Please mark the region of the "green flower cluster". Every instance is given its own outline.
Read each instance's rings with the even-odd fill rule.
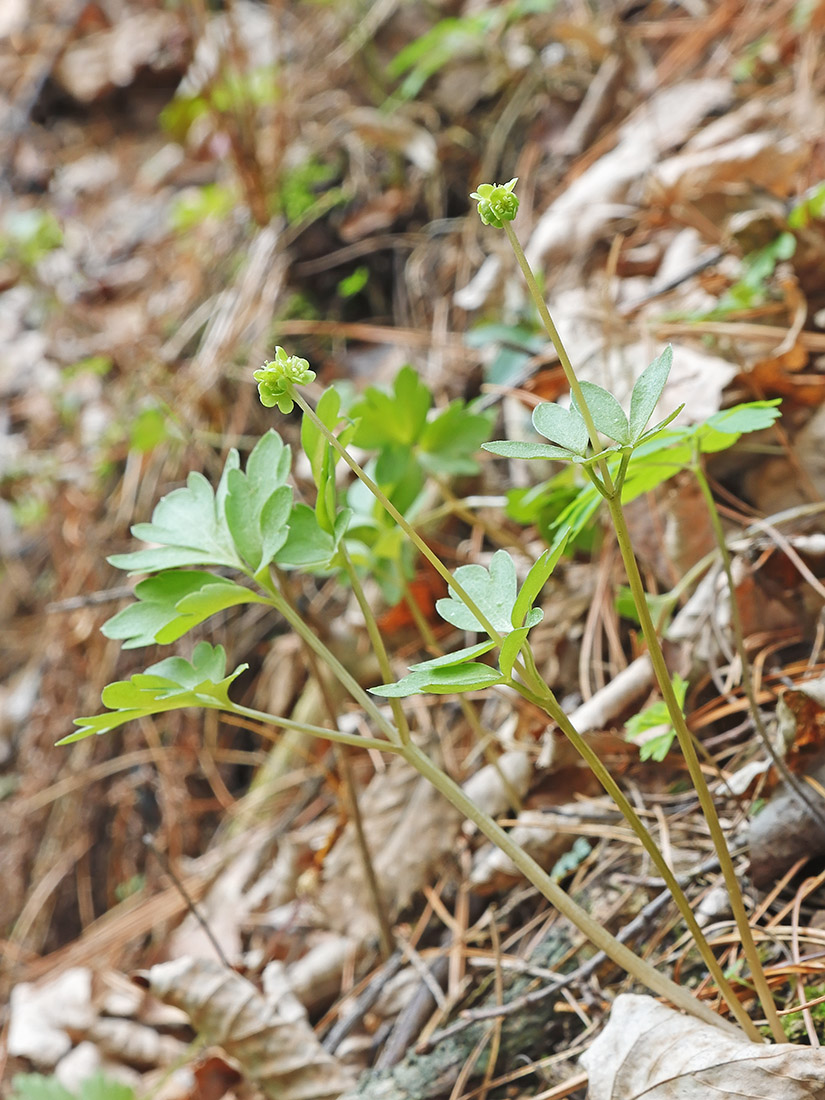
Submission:
[[[253,373],[258,385],[260,400],[265,407],[277,406],[282,413],[289,414],[295,405],[290,392],[293,385],[304,385],[313,381],[317,374],[309,368],[308,361],[300,357],[288,355],[282,347],[277,346],[273,360],[268,361],[258,370]]]
[[[519,178],[512,178],[506,185],[490,184],[480,184],[477,192],[473,192],[470,197],[478,201],[478,212],[484,224],[502,228],[504,221],[511,221],[515,218],[519,204],[519,198],[512,192]]]

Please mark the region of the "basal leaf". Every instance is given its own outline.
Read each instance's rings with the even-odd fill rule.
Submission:
[[[589,442],[587,427],[579,411],[574,408],[566,409],[555,403],[542,403],[535,408],[532,415],[532,422],[537,432],[541,435],[575,454],[584,456]]]
[[[428,411],[432,403],[432,394],[412,367],[406,366],[396,376],[391,395],[373,387],[368,388],[360,401],[355,402],[350,412],[353,418],[358,418],[359,422],[353,436],[352,442],[357,446],[369,449],[379,449],[394,444],[405,444],[410,447],[416,442],[425,424]]]
[[[673,357],[672,347],[668,346],[642,373],[636,381],[632,392],[629,419],[630,440],[636,442],[642,435],[649,420],[652,415],[664,389],[672,365]]]
[[[242,585],[206,572],[169,570],[140,582],[135,589],[136,602],[128,606],[107,621],[102,630],[105,636],[122,640],[124,649],[137,648],[155,643],[166,644],[175,641],[195,626],[219,611],[244,603],[265,602],[265,598]]]
[[[495,413],[492,409],[487,412],[476,413],[465,407],[464,402],[456,399],[435,417],[424,425],[418,443],[418,456],[422,466],[430,473],[445,476],[458,476],[476,473],[479,467],[475,455],[483,442],[489,438]]]
[[[601,387],[583,380],[580,384],[583,395],[596,427],[600,433],[621,444],[626,444],[630,442],[630,435],[627,418],[619,403],[614,396]]]

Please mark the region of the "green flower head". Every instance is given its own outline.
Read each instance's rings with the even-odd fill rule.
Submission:
[[[282,347],[277,346],[273,360],[268,361],[258,370],[253,373],[258,385],[260,400],[265,407],[277,406],[282,413],[289,414],[295,405],[290,392],[293,385],[304,385],[313,381],[317,375],[309,367],[308,361],[300,357],[288,355]]]
[[[519,204],[519,198],[513,193],[518,177],[511,179],[506,185],[490,184],[480,184],[477,192],[473,192],[470,197],[478,201],[478,212],[484,224],[502,228],[505,221],[511,221],[515,218]]]

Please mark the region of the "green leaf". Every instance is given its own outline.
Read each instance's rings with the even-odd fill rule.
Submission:
[[[511,626],[518,629],[523,625],[529,612],[538,596],[562,555],[568,540],[569,530],[564,530],[556,540],[553,547],[543,552],[531,568],[527,575],[512,609],[511,618]]]
[[[673,359],[673,348],[669,345],[642,373],[636,381],[632,392],[629,419],[630,440],[634,442],[639,440],[656,407],[663,391],[669,375]]]
[[[286,539],[288,533],[287,522],[292,502],[292,490],[286,483],[290,468],[290,450],[275,431],[269,430],[258,442],[248,458],[246,472],[227,466],[219,494],[228,527],[237,551],[254,572],[269,564]]]
[[[12,1092],[9,1100],[76,1100],[73,1094],[68,1091],[55,1077],[49,1077],[38,1074],[18,1074],[12,1080]]]
[[[469,475],[476,473],[479,467],[474,455],[489,437],[496,411],[476,413],[465,407],[463,400],[457,400],[450,403],[442,412],[423,426],[418,443],[418,457],[422,466],[428,473],[445,476]]]
[[[542,403],[535,408],[532,415],[532,421],[537,433],[579,456],[585,455],[589,441],[588,431],[580,412],[573,407],[566,409],[555,403]]]
[[[170,570],[140,582],[135,588],[136,602],[123,609],[105,623],[102,630],[106,637],[123,640],[124,649],[137,648],[155,643],[166,644],[176,640],[193,627],[218,611],[243,603],[266,602],[264,598],[236,582],[203,571]]]
[[[438,694],[450,694],[483,689],[504,681],[499,670],[477,662],[469,662],[455,665],[437,667],[427,670],[412,672],[401,680],[393,684],[380,686],[369,689],[372,694],[387,698],[399,698],[421,693]]]
[[[627,418],[618,401],[607,391],[601,387],[583,380],[580,384],[585,400],[596,427],[600,433],[617,442],[624,445],[630,443],[630,435]]]
[[[145,673],[133,675],[129,681],[121,681],[108,685],[102,693],[102,703],[109,709],[109,713],[74,720],[80,729],[59,741],[58,745],[68,744],[94,734],[106,733],[134,719],[181,708],[196,706],[217,709],[232,709],[227,689],[250,666],[241,664],[229,676],[225,675],[226,655],[222,646],[214,646],[202,641],[194,649],[191,663],[181,657],[170,657],[148,668]]]
[[[769,428],[781,415],[778,407],[781,403],[781,399],[740,404],[715,414],[693,430],[699,441],[699,447],[702,453],[709,453],[725,449],[733,444],[741,435]],[[728,437],[720,440],[717,436]]]
[[[442,667],[456,665],[464,662],[473,660],[494,648],[495,644],[492,640],[489,640],[410,666],[411,671],[422,672]]]
[[[508,441],[504,440],[482,444],[482,449],[502,457],[530,460],[534,459],[557,460],[572,460],[580,457],[578,453],[565,448],[553,445],[523,441]]]
[[[628,720],[625,725],[627,741],[638,743],[641,739],[640,750],[640,760],[653,759],[660,762],[666,757],[676,736],[666,704],[662,699]],[[683,709],[688,684],[676,673],[671,680],[679,705]],[[655,736],[644,738],[650,730],[660,730]]]
[[[105,1077],[99,1073],[89,1078],[81,1084],[77,1096],[77,1100],[134,1100],[134,1093],[132,1088],[122,1083]]]
[[[276,565],[286,569],[304,569],[310,571],[325,571],[333,567],[335,556],[352,514],[348,509],[341,511],[336,518],[333,533],[320,528],[316,514],[310,507],[302,503],[294,505],[289,517],[289,535],[275,557]]]
[[[489,569],[477,564],[462,566],[455,571],[455,578],[498,632],[507,635],[512,629],[511,617],[517,594],[517,580],[514,562],[506,550],[500,549],[492,556]],[[437,600],[436,606],[438,613],[448,622],[462,630],[484,632],[484,628],[450,587],[450,597]]]
[[[531,623],[513,630],[504,640],[501,646],[499,658],[499,667],[502,675],[508,679],[512,676],[513,666],[527,637],[530,628],[535,623]],[[541,612],[538,617],[541,618]]]
[[[411,366],[405,366],[396,377],[391,395],[373,387],[368,388],[360,401],[356,401],[350,411],[352,417],[359,420],[352,439],[355,446],[371,449],[379,449],[396,444],[411,446],[416,443],[426,422],[427,414],[432,404],[432,394]]]

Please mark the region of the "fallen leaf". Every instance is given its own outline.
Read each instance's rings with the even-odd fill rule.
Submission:
[[[238,974],[210,960],[183,958],[156,965],[135,979],[163,1001],[185,1010],[198,1034],[210,1043],[220,1047],[239,1064],[245,1075],[267,1096],[277,1100],[333,1100],[352,1084],[353,1075],[322,1047],[306,1019],[283,1018],[278,1005],[268,1002],[254,985]]]
[[[664,1007],[651,997],[623,993],[615,1000],[607,1026],[580,1060],[589,1074],[588,1100],[707,1100],[711,1097],[723,1097],[727,1100],[822,1100],[825,1090],[825,1051],[786,1044],[762,1046],[733,1038],[720,1030]]]

